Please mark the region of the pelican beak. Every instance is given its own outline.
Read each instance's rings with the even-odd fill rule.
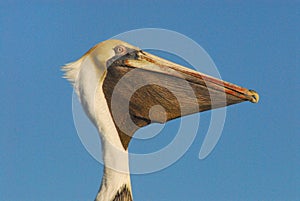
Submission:
[[[103,90],[113,117],[117,127],[121,141],[126,150],[131,138],[137,129],[145,126],[153,122],[164,123],[170,120],[187,115],[222,107],[246,101],[257,103],[259,99],[258,94],[254,91],[215,78],[174,63],[145,52],[141,50],[134,49],[125,55],[109,63],[103,85]],[[152,108],[157,105],[161,106],[162,110],[151,112]]]
[[[188,68],[169,61],[143,51],[137,51],[135,58],[128,58],[123,61],[126,66],[134,68],[145,69],[143,70],[159,73],[170,76],[179,78],[184,79],[189,82],[197,85],[201,85],[210,89],[215,90],[219,92],[224,92],[228,96],[235,97],[237,101],[235,102],[249,101],[253,103],[257,103],[259,101],[259,97],[258,93],[253,90],[250,90],[236,85],[213,77],[193,70]]]

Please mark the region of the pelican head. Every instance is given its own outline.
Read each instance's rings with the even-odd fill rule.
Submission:
[[[128,148],[131,138],[138,129],[154,122],[163,123],[182,116],[247,101],[255,103],[260,99],[256,92],[215,78],[166,60],[148,53],[123,41],[117,40],[108,40],[98,44],[92,48],[78,60],[64,66],[65,76],[73,85],[87,115],[99,131],[103,149],[104,171],[101,187],[95,200],[122,200],[127,201],[132,199],[128,160]],[[156,110],[152,108],[164,108]]]

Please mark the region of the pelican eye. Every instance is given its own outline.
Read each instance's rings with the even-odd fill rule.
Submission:
[[[127,52],[127,51],[126,47],[119,45],[121,46],[116,46],[114,49],[115,53],[118,54],[123,54]]]

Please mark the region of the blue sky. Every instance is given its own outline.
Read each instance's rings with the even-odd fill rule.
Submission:
[[[228,108],[226,121],[222,136],[214,151],[204,160],[198,160],[199,149],[203,141],[210,113],[201,114],[202,125],[194,142],[186,154],[178,161],[167,169],[151,174],[132,176],[133,193],[135,200],[208,200],[215,201],[236,200],[253,201],[260,200],[269,201],[284,200],[295,201],[300,199],[300,172],[300,162],[299,107],[300,37],[300,4],[295,1],[271,3],[247,2],[235,3],[211,1],[179,2],[163,2],[157,1],[145,3],[131,2],[121,3],[117,2],[103,3],[95,1],[78,2],[65,1],[42,3],[35,2],[27,3],[12,1],[9,3],[0,2],[0,61],[1,65],[0,82],[2,87],[0,99],[1,106],[0,123],[0,200],[11,201],[21,200],[26,201],[39,200],[44,201],[93,200],[100,185],[103,167],[88,154],[77,136],[72,117],[72,88],[61,76],[60,66],[77,59],[92,46],[117,34],[133,29],[150,27],[169,29],[184,34],[199,43],[210,55],[216,64],[223,79],[258,91],[261,97],[259,104],[242,103]],[[170,137],[177,121],[172,121],[163,134]],[[135,140],[131,145],[131,150],[143,152],[143,147]]]

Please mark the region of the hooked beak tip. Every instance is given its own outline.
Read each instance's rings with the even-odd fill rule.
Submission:
[[[250,101],[253,103],[258,103],[259,99],[259,95],[256,91],[252,90],[249,90],[250,94],[248,94],[252,96],[252,99]]]

